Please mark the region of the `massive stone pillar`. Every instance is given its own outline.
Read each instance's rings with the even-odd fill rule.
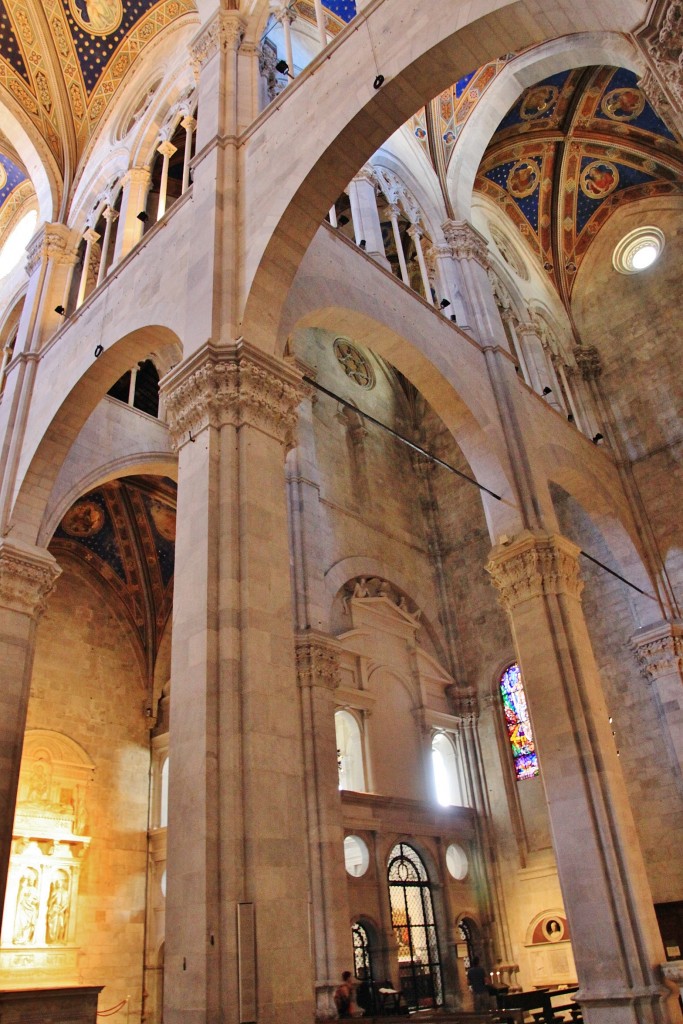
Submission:
[[[662,1003],[663,989],[660,966],[664,955],[638,839],[617,754],[580,599],[582,587],[578,564],[578,548],[565,538],[547,533],[526,531],[494,549],[487,567],[508,613],[522,669],[540,763],[560,881],[570,924],[580,985],[578,997],[588,1024],[658,1024],[681,1020],[679,1011]]]
[[[11,848],[15,807],[34,656],[36,626],[50,594],[61,571],[54,559],[47,551],[3,539],[0,543],[0,663],[2,667],[2,684],[0,688],[0,916],[4,905],[5,888]]]
[[[313,631],[307,631],[296,638],[297,671],[301,695],[306,785],[306,803],[310,858],[312,910],[314,934],[316,985],[316,1017],[320,1020],[333,1019],[337,1016],[333,995],[343,970],[348,966],[351,950],[351,940],[343,848],[344,835],[338,780],[334,692],[339,683],[338,645],[332,638]]]
[[[285,365],[239,342],[228,346],[205,345],[161,382],[171,433],[179,453],[179,465],[171,688],[167,924],[164,1013],[166,1024],[219,1024],[266,1020],[295,1023],[313,1017],[313,975],[309,945],[309,897],[300,701],[295,672],[284,468],[285,451],[292,440],[300,394],[298,377]]]

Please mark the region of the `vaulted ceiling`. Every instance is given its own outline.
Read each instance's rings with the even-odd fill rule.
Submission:
[[[475,180],[475,190],[492,200],[520,233],[569,310],[575,277],[590,245],[602,225],[618,206],[645,198],[683,192],[683,150],[676,136],[651,108],[633,73],[623,68],[593,67],[564,71],[527,89],[500,123],[489,144]],[[448,167],[467,120],[494,80],[516,54],[507,54],[467,75],[413,116],[407,126],[428,157],[440,181],[449,215]]]
[[[174,481],[153,477],[131,477],[106,483],[84,495],[65,514],[52,539],[50,549],[58,560],[67,556],[88,567],[107,591],[132,628],[148,666],[152,669],[172,605],[175,547],[176,489]]]
[[[194,0],[40,0],[0,0],[0,89],[22,110],[42,136],[63,174],[68,164],[73,168],[113,100],[125,76],[146,46],[167,26],[184,15],[196,12]]]
[[[514,224],[533,252],[568,307],[577,271],[598,231],[616,208],[645,198],[683,193],[683,151],[676,137],[652,109],[632,72],[608,67],[591,67],[560,73],[528,89],[500,123],[480,166],[474,188],[490,197]]]

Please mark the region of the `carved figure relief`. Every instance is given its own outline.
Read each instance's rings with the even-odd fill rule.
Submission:
[[[34,941],[35,931],[40,901],[38,884],[39,880],[39,875],[37,870],[33,868],[26,868],[19,884],[14,920],[13,937],[12,941],[16,945],[28,945]]]
[[[51,885],[48,899],[46,921],[46,940],[48,944],[66,943],[69,913],[70,893],[69,877],[66,871],[59,869]]]

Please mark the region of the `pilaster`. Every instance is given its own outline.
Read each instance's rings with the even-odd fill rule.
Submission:
[[[577,998],[588,1024],[652,1024],[680,1020],[663,1001],[666,991],[661,982],[663,951],[640,847],[581,604],[582,581],[578,563],[579,548],[557,534],[526,531],[494,549],[487,567],[510,621],[523,675],[546,798],[563,896],[570,923],[580,986]]]
[[[340,682],[339,645],[333,638],[315,631],[306,631],[295,638],[297,673],[301,696],[306,784],[306,804],[310,859],[315,958],[316,1020],[329,1020],[337,1017],[333,994],[348,957],[349,912],[345,895],[347,889],[343,852],[344,831],[338,781],[335,722],[335,691]]]
[[[506,350],[510,349],[488,276],[490,261],[486,239],[467,221],[457,221],[449,219],[441,226],[454,262],[458,290],[462,296],[467,312],[467,321],[481,345],[496,345]]]
[[[0,694],[0,909],[4,906],[5,888],[11,848],[14,815],[35,648],[36,627],[61,571],[55,560],[47,551],[4,539],[0,539],[0,663],[2,667],[2,684]]]
[[[630,640],[644,676],[656,693],[660,716],[667,740],[674,770],[680,786],[683,779],[683,623],[662,621],[639,629]]]
[[[356,243],[360,245],[364,240],[366,253],[371,256],[386,269],[390,267],[386,258],[376,197],[376,182],[370,170],[363,169],[352,180],[349,185],[348,191],[351,207],[352,220]]]

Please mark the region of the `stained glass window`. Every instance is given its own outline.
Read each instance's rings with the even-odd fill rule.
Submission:
[[[517,780],[536,777],[539,773],[538,759],[532,733],[520,668],[515,662],[502,675],[500,685],[504,709],[506,727],[512,750]]]

